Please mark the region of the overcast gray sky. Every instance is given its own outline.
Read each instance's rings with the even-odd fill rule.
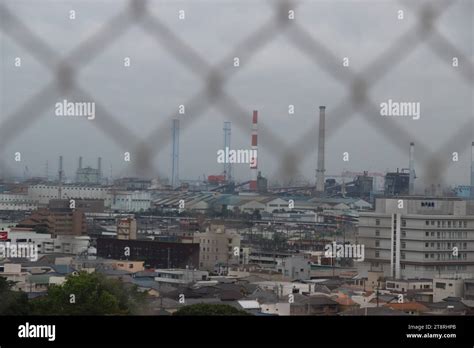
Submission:
[[[409,143],[403,152],[389,136],[374,127],[370,119],[381,118],[380,114],[354,114],[337,128],[331,113],[339,105],[350,100],[349,85],[335,79],[329,71],[297,47],[288,31],[278,28],[273,36],[256,53],[240,52],[240,67],[234,68],[231,58],[224,73],[236,69],[224,88],[247,111],[246,115],[227,114],[222,108],[211,107],[198,116],[189,108],[180,117],[183,128],[180,137],[180,178],[191,179],[222,172],[222,165],[217,163],[217,151],[223,147],[223,121],[233,121],[231,147],[235,149],[250,148],[251,110],[259,109],[259,169],[270,179],[289,179],[279,170],[285,146],[305,139],[298,150],[302,155],[298,164],[302,178],[314,183],[316,160],[318,105],[326,105],[328,136],[326,144],[326,173],[337,174],[344,170],[382,172],[408,166]],[[143,139],[159,126],[167,131],[156,134],[163,137],[152,163],[162,175],[169,176],[171,164],[171,117],[177,114],[178,106],[197,96],[206,85],[198,70],[205,70],[197,61],[192,70],[170,52],[166,43],[157,41],[138,24],[127,29],[81,69],[77,78],[78,84],[124,126]],[[401,126],[412,141],[434,151],[453,138],[452,147],[439,150],[440,159],[450,162],[452,152],[459,151],[459,162],[450,165],[444,177],[448,184],[469,184],[470,144],[474,137],[472,122],[469,136],[458,138],[459,129],[473,119],[473,86],[451,64],[452,53],[436,54],[427,40],[412,49],[400,52],[402,59],[370,87],[368,95],[376,106],[389,100],[421,103],[420,120],[402,117],[384,119],[387,131]],[[418,24],[417,11],[422,2],[412,5],[397,1],[300,1],[295,10],[295,22],[337,58],[337,65],[342,66],[342,58],[349,57],[349,72],[371,71],[371,64]],[[94,120],[55,117],[53,102],[42,112],[32,115],[35,121],[22,123],[20,132],[0,151],[9,167],[21,173],[27,165],[31,175],[45,175],[45,161],[49,161],[49,175],[57,172],[57,156],[63,154],[66,175],[73,178],[78,156],[83,155],[85,165],[95,166],[98,155],[103,158],[104,175],[109,175],[111,166],[114,176],[133,172],[134,144],[120,145],[94,125],[102,115],[99,109]],[[242,42],[269,21],[275,13],[274,2],[251,0],[227,1],[150,1],[148,11],[211,65],[221,63]],[[77,45],[101,30],[101,26],[126,8],[127,1],[88,1],[0,0],[18,18],[57,53],[57,58],[68,55]],[[0,31],[2,54],[2,100],[0,122],[4,121],[39,91],[54,80],[54,74],[35,59],[28,49]],[[453,3],[436,21],[437,31],[468,59],[459,63],[473,65],[473,1],[461,0]],[[429,154],[424,154],[416,147],[416,168],[419,186],[427,174],[422,161]],[[241,180],[249,180],[248,164],[233,165],[235,176]],[[123,162],[124,151],[132,152],[132,164]],[[278,137],[280,148],[265,135],[270,132]],[[17,151],[22,153],[22,162],[16,164],[13,155]],[[123,67],[123,57],[131,57],[131,68]],[[22,68],[14,68],[15,57],[22,57]],[[288,104],[295,104],[295,115],[288,115]],[[185,9],[186,20],[178,20],[178,12]],[[76,20],[69,20],[69,10],[76,10]],[[343,152],[350,152],[350,162],[343,162]],[[404,20],[397,19],[399,9],[404,11]],[[315,136],[303,138],[313,128]],[[57,102],[65,98],[57,94]]]

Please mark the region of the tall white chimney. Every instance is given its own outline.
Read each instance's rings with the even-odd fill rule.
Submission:
[[[414,195],[414,182],[415,178],[414,159],[414,142],[411,142],[410,144],[409,161],[409,195]]]
[[[320,113],[319,122],[319,128],[318,151],[317,166],[316,189],[316,193],[323,194],[325,190],[325,157],[324,159],[325,153],[325,106],[319,106]]]
[[[474,142],[472,142],[471,153],[471,178],[470,176],[471,182],[470,181],[471,188],[470,195],[471,199],[474,199]]]

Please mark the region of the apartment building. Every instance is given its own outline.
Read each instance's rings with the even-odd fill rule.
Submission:
[[[233,265],[238,265],[240,262],[240,247],[241,237],[236,231],[226,231],[224,225],[213,224],[204,232],[194,234],[194,242],[200,244],[200,254],[199,269],[206,270],[212,272],[217,271],[221,267],[227,267]]]
[[[117,221],[117,239],[130,240],[136,240],[137,238],[137,222],[135,218],[128,217],[126,218],[119,218]]]
[[[365,245],[365,260],[357,265],[362,276],[366,276],[369,270],[382,271],[385,277],[389,277],[393,279],[406,279],[442,277],[446,275],[458,274],[469,277],[474,273],[474,201],[468,201],[455,198],[434,198],[409,196],[396,198],[377,198],[375,212],[368,212],[360,213],[358,233],[359,243]]]
[[[52,236],[63,235],[72,235],[76,236],[87,235],[87,228],[85,215],[82,211],[69,209],[63,210],[37,209],[28,218],[18,223],[17,227],[30,228],[37,231],[41,229],[45,232],[54,235]]]

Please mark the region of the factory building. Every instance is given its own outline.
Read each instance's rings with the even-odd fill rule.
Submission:
[[[198,268],[199,262],[199,244],[189,243],[177,243],[139,240],[125,240],[105,238],[99,238],[97,241],[97,256],[109,259],[123,260],[144,261],[146,268],[184,268],[188,267],[193,269]]]
[[[98,163],[97,168],[93,168],[89,166],[87,167],[82,167],[82,157],[79,157],[79,161],[78,168],[76,172],[76,181],[78,184],[82,184],[97,185],[101,184],[102,179],[101,166],[102,161],[100,157],[98,159]]]
[[[97,200],[103,200],[105,208],[121,211],[134,212],[144,211],[150,209],[151,200],[150,193],[146,191],[120,191],[108,188],[85,185],[63,185],[61,188],[63,198],[72,199]],[[28,190],[28,199],[36,201],[41,205],[46,206],[52,200],[58,198],[59,185],[49,185],[39,184],[37,185],[31,185]]]
[[[76,199],[101,199],[105,200],[107,198],[108,188],[80,185],[62,185],[61,189],[62,191],[62,198],[69,199],[71,198]],[[41,204],[44,205],[48,204],[51,199],[57,199],[59,187],[58,185],[51,185],[39,184],[29,186],[28,191],[28,195],[30,199],[37,201]]]
[[[5,210],[9,211],[14,210],[29,211],[34,210],[38,208],[38,201],[30,198],[27,194],[7,193],[0,193],[0,211]]]
[[[410,173],[406,171],[401,171],[401,172],[397,170],[397,172],[393,172],[387,173],[385,177],[384,192],[384,196],[391,196],[408,195],[409,193]]]
[[[367,276],[368,271],[382,271],[384,276],[396,279],[440,277],[455,274],[474,274],[474,202],[452,198],[436,198],[408,196],[396,198],[377,198],[375,212],[361,212],[359,218],[358,243],[365,245],[365,260],[357,265],[362,276]]]
[[[74,209],[80,210],[85,213],[104,213],[104,201],[99,199],[75,199],[73,203],[74,205]],[[67,199],[51,199],[48,204],[48,208],[53,210],[68,209],[71,207],[71,201]]]

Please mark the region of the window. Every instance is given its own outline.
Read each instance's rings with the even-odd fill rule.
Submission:
[[[402,248],[406,248],[406,242],[402,242],[401,245]]]
[[[375,246],[378,247],[380,246],[380,241],[378,240],[375,241]]]
[[[429,224],[429,220],[426,220],[425,223],[426,226],[430,225]]]
[[[375,230],[375,236],[379,236],[380,234],[380,230]]]
[[[379,251],[375,251],[375,257],[378,258],[380,257],[380,255]]]
[[[429,256],[429,254],[425,254],[425,258],[428,258]]]
[[[439,289],[444,289],[446,288],[446,284],[445,283],[441,283],[437,282],[435,285],[436,288]]]
[[[429,236],[429,232],[425,232],[425,236],[428,237]]]
[[[380,225],[380,219],[376,219],[375,222],[376,225]]]

